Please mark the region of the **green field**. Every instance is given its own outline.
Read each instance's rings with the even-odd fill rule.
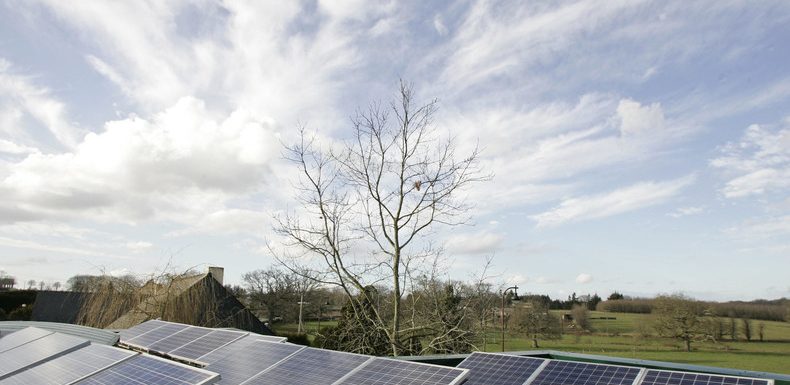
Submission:
[[[642,336],[639,330],[649,330],[650,316],[641,314],[591,312],[590,317],[615,317],[615,320],[592,319],[593,332],[579,335],[572,332],[565,333],[561,339],[540,341],[540,349],[613,356],[627,358],[642,359],[750,370],[790,374],[790,322],[753,321],[754,328],[761,322],[765,323],[764,342],[756,341],[754,337],[752,342],[726,340],[717,342],[694,343],[692,352],[686,352],[681,341],[651,336]],[[506,350],[510,351],[533,350],[530,340],[521,335],[507,333],[506,342]],[[495,329],[488,333],[485,351],[501,351],[501,333]],[[277,331],[296,332],[296,325],[277,325]],[[308,322],[306,326],[307,333],[314,333],[317,326],[315,322]],[[330,322],[322,322],[322,326],[329,326]]]

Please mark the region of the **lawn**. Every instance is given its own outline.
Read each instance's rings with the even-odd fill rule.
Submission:
[[[627,358],[642,359],[749,370],[790,374],[790,322],[759,321],[752,321],[755,329],[760,322],[765,322],[764,342],[728,341],[694,343],[692,352],[686,352],[681,341],[652,336],[644,337],[639,331],[649,331],[650,315],[638,314],[591,312],[591,318],[614,317],[614,320],[592,319],[593,332],[579,335],[572,332],[565,333],[561,339],[540,341],[540,349],[603,355]],[[506,350],[511,351],[533,350],[531,341],[519,334],[508,334],[506,338]],[[500,333],[497,328],[488,333],[488,342],[485,347],[485,351],[501,351]],[[278,332],[296,332],[296,325],[275,325]],[[317,322],[306,322],[305,329],[312,334],[317,330]],[[323,321],[321,327],[332,325],[334,323]]]

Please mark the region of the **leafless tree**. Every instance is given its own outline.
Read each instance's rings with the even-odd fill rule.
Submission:
[[[459,194],[467,185],[490,178],[479,169],[477,148],[461,158],[456,155],[456,145],[452,139],[442,139],[433,121],[437,106],[436,99],[421,105],[416,103],[412,87],[402,81],[396,100],[386,106],[375,102],[352,118],[352,138],[340,149],[321,150],[316,142],[302,130],[300,142],[286,148],[286,157],[298,167],[302,177],[298,186],[301,214],[290,214],[277,218],[276,231],[286,239],[287,246],[299,248],[303,253],[320,257],[332,277],[324,281],[342,287],[360,317],[371,317],[371,323],[386,330],[394,356],[403,352],[402,329],[402,303],[409,272],[417,269],[423,259],[434,255],[435,251],[424,238],[436,225],[456,225],[464,222],[467,206]],[[390,287],[389,313],[387,317],[380,311],[358,311],[361,299],[371,303],[371,298],[364,298],[371,280],[376,284],[382,279]],[[365,249],[373,258],[358,257],[352,250]],[[296,263],[281,253],[277,258],[293,267]]]
[[[56,291],[60,291],[59,290],[61,286],[61,283],[58,281],[57,281],[53,283],[53,287]]]
[[[36,284],[36,281],[31,279],[27,281],[28,286],[28,290],[32,290]]]

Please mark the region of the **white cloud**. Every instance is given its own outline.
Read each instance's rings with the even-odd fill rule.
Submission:
[[[505,238],[503,234],[482,231],[477,233],[470,233],[453,235],[447,240],[446,247],[447,252],[451,255],[474,255],[491,254],[500,249]]]
[[[617,108],[617,113],[621,121],[620,128],[622,135],[635,135],[656,130],[664,129],[665,125],[664,116],[660,104],[654,103],[649,106],[643,106],[639,103],[629,99],[621,100]]]
[[[675,218],[680,218],[686,216],[694,215],[699,214],[704,212],[704,207],[681,207],[667,214],[669,216]]]
[[[81,138],[84,132],[69,121],[65,104],[53,96],[48,88],[36,85],[29,76],[25,76],[14,73],[10,62],[0,57],[0,100],[3,104],[3,109],[0,113],[0,134],[4,133],[19,146],[27,148],[17,140],[29,140],[28,132],[21,125],[22,117],[28,117],[50,132],[58,143],[67,148],[72,148]]]
[[[755,124],[748,127],[740,141],[726,144],[721,150],[723,155],[710,161],[711,166],[721,170],[731,178],[720,191],[726,198],[738,198],[775,192],[787,191],[790,187],[790,129],[770,130]]]
[[[433,22],[434,28],[440,36],[445,36],[448,34],[448,30],[444,23],[443,22],[441,15],[437,15],[434,17]]]
[[[593,276],[589,274],[585,273],[580,273],[576,278],[576,282],[580,284],[585,284],[589,283],[593,281]]]
[[[184,98],[170,108],[156,115],[151,121],[135,117],[107,123],[104,131],[87,135],[74,151],[60,154],[33,154],[9,167],[9,174],[0,183],[0,189],[7,190],[5,205],[15,205],[44,216],[73,215],[111,222],[134,222],[140,220],[159,218],[192,224],[199,223],[205,214],[229,209],[225,206],[231,199],[257,192],[263,185],[270,160],[278,155],[279,147],[271,122],[241,108],[219,122],[207,111],[203,102],[192,98]]]
[[[537,223],[537,227],[546,227],[557,226],[565,223],[607,217],[663,203],[680,193],[682,189],[693,182],[694,177],[689,176],[663,182],[644,182],[602,194],[575,198],[565,199],[556,207],[550,210],[532,217]]]

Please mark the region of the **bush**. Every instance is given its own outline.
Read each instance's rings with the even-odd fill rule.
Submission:
[[[5,321],[7,318],[7,313],[1,307],[0,309],[0,321]]]
[[[12,311],[8,315],[8,320],[15,321],[30,321],[32,314],[32,306],[23,306],[25,307],[20,307]]]

